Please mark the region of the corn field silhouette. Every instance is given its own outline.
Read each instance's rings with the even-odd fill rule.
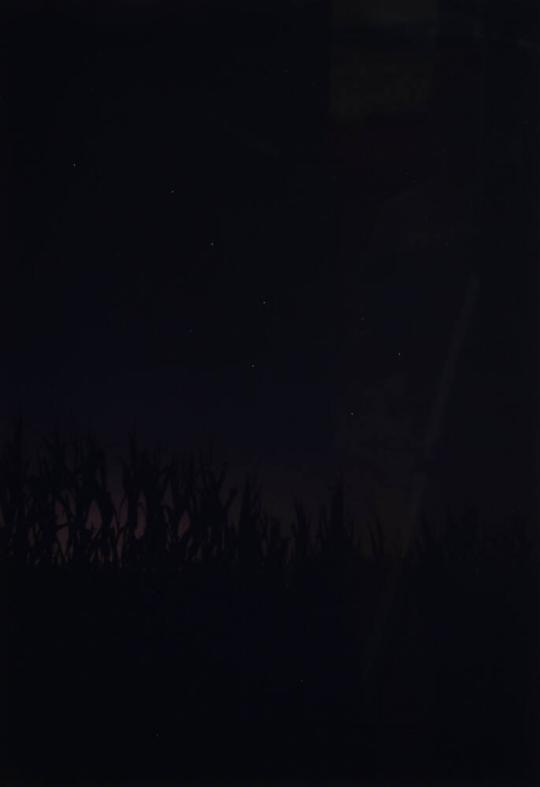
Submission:
[[[538,726],[538,545],[526,519],[490,524],[474,508],[436,528],[424,520],[409,554],[402,556],[388,549],[383,522],[366,523],[372,550],[362,550],[359,525],[347,515],[345,490],[340,478],[329,488],[329,502],[316,516],[299,500],[294,501],[292,522],[284,523],[266,513],[258,480],[248,475],[238,489],[228,484],[227,465],[216,460],[212,450],[182,455],[146,450],[133,434],[121,466],[120,489],[112,489],[109,460],[93,435],[66,441],[58,432],[45,440],[29,459],[20,421],[5,438],[0,455],[0,536],[7,587],[8,696],[7,759],[15,773],[136,775],[243,776],[331,774],[352,775],[482,775],[491,771],[529,774],[536,765],[532,742]],[[364,659],[380,598],[398,562],[403,560],[401,593],[392,611],[387,642],[372,673],[373,686],[367,699],[362,681]]]

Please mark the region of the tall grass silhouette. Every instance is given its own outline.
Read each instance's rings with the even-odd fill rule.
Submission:
[[[537,607],[538,545],[528,522],[520,517],[496,527],[471,510],[435,529],[424,518],[410,554],[404,558],[389,549],[382,521],[365,524],[372,549],[363,552],[360,526],[347,515],[345,487],[339,478],[330,486],[328,503],[316,514],[296,499],[288,526],[266,513],[258,480],[249,474],[238,488],[228,483],[228,469],[210,450],[180,454],[145,450],[131,434],[117,489],[112,487],[109,460],[93,435],[66,441],[57,433],[44,440],[31,459],[26,455],[23,426],[19,421],[5,438],[0,455],[0,498],[2,561],[8,580],[9,757],[21,768],[29,745],[37,771],[94,768],[132,772],[220,775],[245,771],[251,775],[325,773],[372,774],[382,767],[398,776],[413,768],[437,775],[444,761],[445,774],[474,762],[477,770],[532,768],[531,742],[538,725],[538,611]],[[407,561],[399,599],[393,610],[387,641],[372,678],[377,683],[368,704],[364,698],[363,666],[381,595],[399,559]]]

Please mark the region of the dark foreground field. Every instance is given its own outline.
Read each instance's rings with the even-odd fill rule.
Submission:
[[[382,527],[371,527],[371,553],[361,551],[344,512],[343,490],[338,483],[317,523],[311,523],[300,505],[289,536],[264,515],[256,485],[246,481],[234,516],[223,475],[204,459],[181,465],[139,450],[134,440],[122,475],[127,514],[117,512],[107,487],[104,458],[90,441],[72,455],[52,440],[37,472],[25,467],[17,437],[4,448],[1,487],[4,595],[7,600],[8,708],[5,764],[11,777],[49,779],[226,779],[343,778],[432,780],[454,778],[533,779],[537,763],[533,748],[538,730],[538,563],[533,540],[524,521],[492,523],[469,511],[439,532],[426,525],[404,567],[389,622],[366,685],[362,680],[379,614],[381,595],[401,559],[386,549]],[[133,507],[136,501],[146,509],[146,527],[138,530]],[[186,514],[190,525],[178,526]]]
[[[342,606],[324,599],[301,602],[288,593],[223,591],[210,582],[207,591],[183,587],[181,582],[68,578],[60,573],[11,584],[12,610],[22,617],[12,620],[10,635],[8,738],[10,771],[28,778],[189,778],[193,779],[310,777],[373,778],[530,778],[534,740],[533,689],[525,661],[530,642],[508,641],[509,629],[497,633],[494,620],[489,635],[463,631],[473,623],[462,619],[438,637],[453,637],[444,651],[432,630],[410,646],[416,657],[398,644],[381,680],[382,706],[368,716],[363,707],[360,684],[361,646],[357,635],[336,631]],[[478,629],[490,625],[480,619]]]

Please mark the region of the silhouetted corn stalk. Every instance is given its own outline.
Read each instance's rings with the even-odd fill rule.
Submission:
[[[218,472],[214,469],[211,456],[205,459],[201,458],[200,469],[201,486],[199,493],[201,522],[204,524],[203,562],[213,561],[221,563],[229,563],[231,556],[226,554],[226,550],[230,548],[231,538],[227,539],[227,532],[230,527],[229,517],[231,506],[237,494],[236,488],[230,489],[225,497],[224,485],[228,467],[225,463]]]
[[[267,576],[276,584],[281,585],[285,579],[289,549],[289,539],[282,534],[281,524],[278,519],[263,514],[262,519],[262,537],[264,561]]]
[[[384,533],[381,521],[377,513],[375,513],[375,521],[374,525],[368,524],[368,529],[373,558],[380,566],[384,563],[386,556],[386,547]]]
[[[227,467],[224,463],[218,471],[214,466],[211,454],[202,453],[197,458],[191,455],[181,463],[176,456],[165,469],[159,493],[161,497],[158,514],[167,534],[167,550],[175,555],[176,565],[192,563],[210,563],[228,565],[233,562],[236,540],[230,520],[230,509],[237,493],[235,489],[225,490]],[[163,497],[168,490],[171,503],[164,502]]]
[[[343,566],[345,562],[349,562],[349,558],[357,554],[358,550],[358,544],[354,534],[354,523],[346,518],[343,480],[340,478],[330,490],[330,508],[323,504],[321,508],[319,520],[319,554],[332,563],[337,574],[339,565]]]
[[[143,450],[140,459],[140,466],[139,471],[140,479],[141,506],[144,513],[144,530],[140,540],[141,550],[144,555],[144,563],[155,569],[164,566],[168,543],[169,530],[165,505],[165,498],[168,482],[168,468],[163,464],[157,450],[152,455]]]
[[[121,479],[123,494],[120,506],[121,516],[125,510],[125,522],[119,530],[122,537],[121,558],[123,565],[140,565],[141,559],[141,550],[137,533],[139,525],[139,514],[143,507],[141,499],[142,487],[141,468],[142,460],[141,453],[139,449],[136,434],[132,433],[129,438],[128,460],[121,460]]]
[[[95,483],[95,500],[100,516],[100,526],[95,539],[93,557],[98,564],[109,564],[118,567],[119,561],[118,543],[120,527],[120,520],[109,489],[106,459],[102,451],[98,451],[96,455],[97,465]]]
[[[300,501],[295,501],[294,506],[296,517],[293,527],[294,546],[293,549],[293,560],[298,567],[304,565],[309,561],[311,554],[311,531],[312,527],[310,519],[304,506]]]
[[[308,586],[312,577],[313,568],[317,558],[317,548],[313,540],[313,523],[303,503],[296,499],[294,503],[295,518],[292,524],[292,542],[290,560],[291,578],[294,586],[299,590],[308,591]]]
[[[22,422],[20,418],[13,426],[13,434],[5,440],[0,459],[0,507],[3,523],[2,531],[5,554],[15,561],[21,563],[27,562],[30,558],[30,545],[31,517],[28,485],[29,462],[24,455]]]
[[[179,456],[174,456],[167,467],[167,475],[168,489],[170,493],[170,503],[164,503],[164,513],[167,520],[169,563],[172,567],[180,567],[185,564],[187,557],[187,548],[191,535],[188,524],[189,499],[191,492],[189,485],[189,470],[185,460],[182,470]]]
[[[238,560],[240,569],[244,572],[257,572],[263,561],[263,553],[261,541],[262,529],[262,509],[260,488],[254,478],[247,476],[243,486],[238,523]]]

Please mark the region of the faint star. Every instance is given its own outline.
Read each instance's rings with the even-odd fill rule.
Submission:
[[[173,188],[171,189],[170,190],[170,194],[174,194],[175,193],[175,189]]]
[[[253,368],[251,369],[255,368],[255,364],[253,363],[251,363],[250,366],[250,368]]]
[[[215,245],[215,242],[212,240],[211,240],[209,245],[212,247],[216,246]]]
[[[75,162],[74,163],[73,161],[72,166],[74,169],[77,165],[77,163]]]

